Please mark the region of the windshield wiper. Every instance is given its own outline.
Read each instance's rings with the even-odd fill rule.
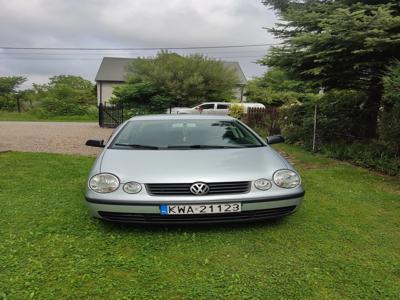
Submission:
[[[141,149],[158,150],[160,149],[160,147],[148,145],[134,144],[128,144],[120,143],[116,143],[115,146],[123,146],[133,148]]]
[[[260,147],[264,147],[264,145],[261,145],[247,144],[242,145],[246,148],[251,148]]]
[[[214,149],[237,148],[242,148],[244,147],[231,146],[213,145],[171,145],[166,147],[169,149]]]

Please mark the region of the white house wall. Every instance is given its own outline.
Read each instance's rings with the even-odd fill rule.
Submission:
[[[233,95],[235,99],[242,100],[242,102],[246,102],[246,96],[242,96],[242,92],[244,95],[245,89],[244,91],[244,87],[237,87],[233,89]]]
[[[107,104],[112,96],[113,90],[116,86],[120,85],[122,83],[114,82],[97,82],[97,94],[98,104],[100,103]]]
[[[97,105],[99,105],[101,101],[100,96],[101,98],[101,87],[100,83],[96,83],[97,99]]]

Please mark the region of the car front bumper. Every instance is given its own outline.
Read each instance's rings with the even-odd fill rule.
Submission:
[[[132,223],[152,223],[156,224],[160,223],[167,224],[196,223],[246,222],[247,221],[255,221],[282,217],[290,214],[296,211],[303,200],[304,194],[304,190],[290,195],[270,197],[268,198],[246,199],[240,198],[236,196],[228,200],[221,200],[220,203],[239,202],[242,204],[241,212],[235,213],[201,214],[177,215],[160,215],[160,204],[200,204],[217,203],[217,201],[208,202],[210,201],[200,200],[195,202],[182,199],[178,201],[148,202],[140,201],[124,201],[97,199],[86,197],[86,201],[92,215],[95,217],[110,221]]]

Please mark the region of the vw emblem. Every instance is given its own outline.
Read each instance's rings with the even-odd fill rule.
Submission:
[[[204,183],[200,182],[196,182],[198,183],[195,183],[190,186],[190,190],[192,194],[197,195],[203,195],[208,194],[208,193],[210,189],[208,185]]]

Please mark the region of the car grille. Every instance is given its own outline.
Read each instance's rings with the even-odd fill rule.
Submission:
[[[193,195],[190,191],[190,186],[194,183],[169,183],[167,184],[146,184],[146,188],[149,194],[154,195],[177,195],[175,196],[183,195],[181,196]],[[246,181],[241,181],[239,182],[225,182],[211,183],[207,183],[210,189],[207,195],[228,194],[236,194],[245,193],[249,192],[250,188],[250,182]]]
[[[99,211],[99,215],[106,220],[115,222],[138,223],[162,223],[166,224],[205,223],[239,222],[270,219],[282,217],[291,213],[297,206],[290,206],[288,207],[284,207],[267,209],[250,211],[245,211],[238,213],[205,214],[197,215],[172,215],[150,214],[121,213],[115,212],[107,212]]]

